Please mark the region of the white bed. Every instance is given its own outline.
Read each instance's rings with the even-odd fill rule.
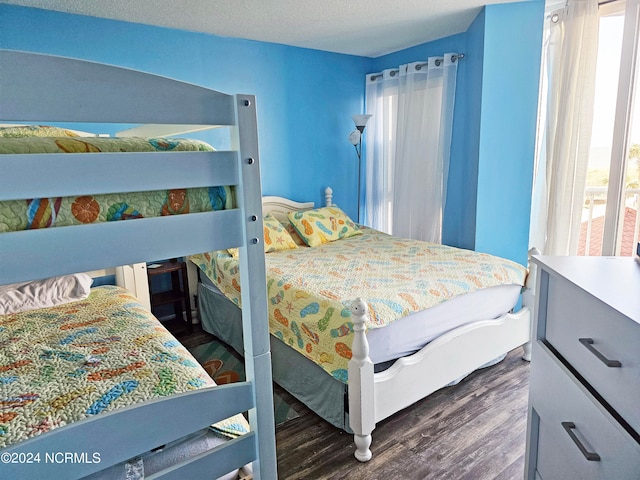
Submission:
[[[3,478],[78,478],[91,475],[158,447],[180,439],[237,413],[248,412],[251,431],[218,447],[167,467],[148,478],[216,478],[252,462],[254,478],[276,479],[276,466],[270,355],[264,282],[254,280],[264,277],[259,167],[255,99],[249,95],[227,95],[216,91],[137,71],[72,59],[0,49],[0,122],[60,122],[138,124],[159,124],[162,133],[191,131],[218,125],[231,126],[234,151],[158,154],[98,153],[65,155],[39,154],[9,154],[0,156],[0,201],[9,200],[219,185],[234,185],[237,209],[85,225],[0,233],[0,285],[10,284],[72,273],[133,264],[237,245],[243,253],[242,286],[249,293],[243,312],[244,346],[248,381],[230,385],[203,388],[103,414],[55,429],[1,449]],[[46,460],[46,453],[83,453],[90,441],[92,451],[100,453],[100,462],[66,462],[54,466]],[[28,463],[21,461],[38,455],[41,461]],[[117,167],[127,168],[131,175],[120,175]]]
[[[356,335],[353,344],[353,356],[349,364],[348,406],[345,410],[340,386],[309,360],[280,341],[272,338],[275,380],[324,418],[337,426],[354,432],[357,449],[354,455],[362,462],[371,458],[371,435],[376,423],[473,371],[494,361],[513,349],[525,344],[525,356],[528,360],[531,317],[530,308],[530,294],[526,294],[526,306],[515,313],[511,312],[520,296],[520,286],[509,285],[491,288],[464,295],[397,321],[383,329],[373,329],[365,334],[363,326],[367,312],[357,307],[353,312]],[[201,301],[202,326],[232,345],[237,344],[233,325],[216,317],[214,310],[222,310],[225,317],[230,317],[233,311],[217,296],[210,295],[211,286],[200,285],[201,297],[214,298],[216,303],[213,309]],[[279,197],[264,197],[262,210],[285,222],[287,212],[313,208],[313,204],[295,202]],[[290,374],[286,366],[296,364],[295,374]],[[328,189],[325,202],[330,205],[332,192]],[[397,359],[388,369],[384,362]],[[428,326],[424,330],[416,325]],[[343,425],[343,417],[348,417]]]
[[[437,306],[411,314],[394,322],[383,329],[369,329],[366,336],[369,347],[369,356],[374,365],[383,365],[387,362],[392,362],[399,358],[413,354],[422,348],[431,341],[454,328],[477,321],[492,318],[496,318],[513,307],[517,302],[521,293],[521,286],[511,285],[502,285],[472,292],[468,294],[456,297]],[[225,296],[216,285],[203,275],[200,281],[213,293],[220,296]]]

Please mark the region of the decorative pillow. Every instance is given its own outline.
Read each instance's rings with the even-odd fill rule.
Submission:
[[[308,246],[304,240],[299,236],[295,228],[288,219],[287,221],[286,219],[286,223],[282,223],[286,230],[297,245],[300,246],[306,247]]]
[[[264,238],[264,249],[265,253],[268,253],[276,251],[294,249],[299,247],[282,224],[270,213],[263,218]],[[238,258],[239,252],[238,248],[230,248],[226,251],[234,258]]]
[[[265,253],[276,251],[293,249],[297,248],[297,245],[291,236],[280,222],[270,213],[263,218],[264,228],[264,237]]]
[[[300,236],[308,245],[312,247],[351,236],[362,234],[358,225],[353,222],[338,206],[331,206],[312,210],[293,212],[287,216]]]
[[[89,275],[82,273],[29,282],[0,286],[0,314],[11,314],[36,309],[56,306],[75,301],[83,300],[89,296],[92,280]]]
[[[80,135],[74,131],[54,126],[20,125],[21,126],[4,127],[0,128],[0,137],[9,137],[13,138],[30,137],[78,137]]]

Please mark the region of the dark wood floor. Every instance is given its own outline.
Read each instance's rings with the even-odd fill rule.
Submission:
[[[279,478],[313,480],[327,479],[372,480],[420,479],[475,480],[507,480],[523,478],[529,369],[529,364],[521,360],[522,348],[510,353],[504,361],[492,367],[473,373],[456,386],[445,388],[378,424],[373,433],[372,460],[362,464],[353,457],[354,448],[351,436],[328,424],[279,387],[274,387],[300,413],[299,417],[278,427],[276,433]],[[208,341],[210,337],[196,327],[193,334],[179,339],[188,347]]]

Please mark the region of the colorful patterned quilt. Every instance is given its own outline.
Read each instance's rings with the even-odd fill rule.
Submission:
[[[370,320],[366,328],[381,328],[400,318],[433,306],[459,295],[479,289],[504,284],[524,285],[526,269],[517,263],[490,255],[437,244],[398,238],[365,228],[364,234],[310,248],[306,247],[266,254],[268,297],[271,333],[312,360],[333,376],[346,383],[348,361],[352,356],[353,324],[350,320],[349,302],[359,296],[368,303]],[[191,260],[235,303],[240,305],[239,261],[223,251],[192,256]]]
[[[166,191],[140,192],[100,195],[87,195],[74,197],[41,198],[0,202],[0,232],[73,225],[186,213],[193,213],[230,208],[233,202],[231,191],[228,187],[210,187],[212,188],[178,189]],[[0,138],[0,154],[33,153],[123,152],[172,151],[212,151],[212,147],[205,143],[197,140],[166,138],[141,138],[65,137],[16,137]]]
[[[0,316],[0,448],[7,446],[72,422],[148,400],[197,389],[214,383],[187,350],[146,310],[127,291],[117,287],[95,287],[87,300],[50,308]],[[214,426],[231,437],[247,432],[248,426],[241,414]]]

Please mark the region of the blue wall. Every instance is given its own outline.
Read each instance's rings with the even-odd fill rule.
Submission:
[[[538,92],[544,12],[544,1],[538,0],[529,2],[485,6],[484,50],[482,68],[482,91],[478,164],[478,181],[475,242],[475,250],[496,254],[526,264],[531,203],[531,193],[534,159]]]
[[[257,96],[259,133],[264,195],[284,195],[299,201],[313,200],[322,205],[324,189],[328,184],[334,188],[334,201],[353,217],[357,217],[357,163],[355,154],[346,137],[353,128],[351,114],[364,112],[364,74],[456,50],[466,55],[459,65],[448,189],[443,228],[443,243],[501,255],[525,263],[527,248],[544,0],[486,6],[465,32],[374,59],[168,29],[0,4],[0,47],[64,55],[115,64],[169,76],[230,93],[249,93]]]
[[[118,65],[163,75],[201,85],[228,93],[247,93],[257,95],[258,129],[262,167],[262,185],[264,195],[282,195],[301,201],[324,202],[324,187],[331,186],[334,190],[334,201],[355,219],[357,207],[357,163],[353,149],[347,140],[348,133],[353,129],[352,114],[363,112],[364,75],[370,70],[371,59],[267,43],[236,39],[22,7],[0,5],[0,47],[61,55]]]
[[[484,21],[485,13],[483,9],[466,32],[466,57],[462,60],[467,72],[467,82],[458,86],[457,91],[460,95],[458,104],[464,104],[464,112],[455,117],[454,132],[457,136],[452,146],[450,171],[444,222],[443,223],[443,242],[471,249],[475,249],[476,208],[478,185],[478,166],[480,127],[480,114],[482,107],[482,82],[484,43]]]

